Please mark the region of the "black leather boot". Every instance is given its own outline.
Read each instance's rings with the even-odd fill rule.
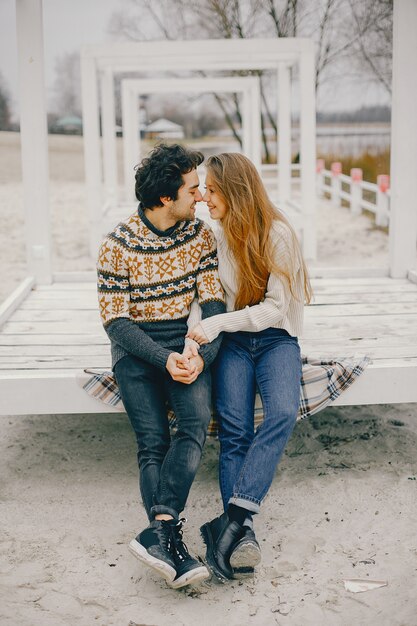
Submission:
[[[243,535],[243,527],[234,521],[230,521],[226,512],[220,516],[204,524],[200,529],[202,536],[207,548],[206,557],[207,563],[215,576],[222,582],[233,577],[233,570],[229,561],[230,556],[233,550]]]
[[[233,569],[235,578],[239,578],[253,575],[255,566],[259,564],[261,560],[261,553],[259,544],[252,528],[243,525],[243,534],[241,538],[234,548],[230,556],[229,561]]]

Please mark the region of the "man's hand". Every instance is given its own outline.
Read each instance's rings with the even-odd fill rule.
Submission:
[[[191,358],[190,359],[190,364],[196,367],[197,375],[201,374],[204,368],[204,360],[199,353],[197,355]]]
[[[173,380],[186,384],[190,384],[194,382],[204,367],[204,361],[199,355],[190,357],[173,352],[169,356],[166,364],[166,368],[170,374]]]
[[[209,343],[209,341],[201,325],[202,324],[197,324],[194,328],[187,333],[186,337],[192,339],[201,345]]]
[[[186,370],[190,368],[189,360],[193,357],[198,355],[198,347],[199,347],[197,343],[193,341],[185,345],[182,355],[186,360],[177,361],[177,367],[183,370]]]
[[[174,379],[186,384],[190,384],[195,381],[204,369],[204,361],[202,357],[198,354],[190,358],[189,361],[190,372],[192,372],[187,380],[182,377],[180,381],[179,377]],[[177,365],[181,370],[182,366],[182,363],[177,363]]]

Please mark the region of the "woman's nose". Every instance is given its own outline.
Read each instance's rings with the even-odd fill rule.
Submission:
[[[209,199],[209,195],[207,189],[206,191],[202,197],[202,200],[207,203]]]

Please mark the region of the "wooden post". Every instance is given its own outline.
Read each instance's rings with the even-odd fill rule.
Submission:
[[[325,164],[325,160],[323,159],[317,159],[316,162],[316,185],[317,189],[316,192],[318,197],[323,197],[324,175]]]
[[[251,85],[256,84],[250,90],[251,121],[250,119],[251,140],[250,145],[251,145],[252,159],[259,172],[262,164],[262,152],[261,129],[261,108],[260,85],[260,78],[254,77]]]
[[[135,137],[136,141],[136,148],[135,159],[136,157],[135,165],[139,163],[144,157],[142,154],[142,147],[141,124],[140,105],[141,97],[142,93],[137,93],[136,95],[132,94],[133,99],[134,97],[133,103],[135,107],[136,115],[136,133]],[[134,188],[134,182],[132,178],[132,185]]]
[[[387,193],[390,183],[390,179],[388,175],[377,175],[377,183],[378,187],[377,191],[376,212],[376,217],[375,221],[376,225],[384,227],[388,225],[389,203],[389,199]]]
[[[314,45],[312,40],[306,40],[304,44],[304,48],[301,54],[300,63],[300,151],[301,177],[301,205],[303,225],[303,251],[306,259],[314,260],[317,256],[316,221],[315,202],[316,198],[315,181],[316,135],[315,92]]]
[[[414,68],[417,57],[417,0],[394,0],[393,55],[392,115],[391,136],[391,203],[389,237],[390,273],[392,277],[405,277],[408,271],[416,267],[417,209],[417,197],[415,188],[417,167],[417,119],[415,109],[417,98],[417,73]]]
[[[117,178],[117,151],[116,140],[115,117],[114,85],[113,80],[113,73],[109,67],[101,74],[101,96],[102,118],[103,140],[103,155],[104,177],[105,194],[112,208],[116,206],[117,202],[117,189],[118,185]]]
[[[17,35],[19,66],[20,116],[22,165],[24,196],[26,254],[30,274],[34,275],[38,284],[48,284],[52,282],[49,205],[49,190],[48,145],[46,103],[44,84],[42,3],[42,0],[17,0],[16,7]]]
[[[246,90],[244,90],[242,100],[242,119],[241,132],[242,146],[243,154],[252,160],[254,156],[252,152],[251,139],[251,126],[252,118],[253,114],[251,110],[250,93]]]
[[[363,179],[363,172],[361,168],[352,168],[350,171],[351,182],[350,191],[350,210],[353,215],[359,215],[362,211],[361,203],[362,199],[362,188],[361,184]]]
[[[280,63],[278,67],[278,117],[277,140],[278,144],[277,148],[278,166],[278,195],[279,203],[284,206],[291,196],[291,68],[286,64]]]
[[[132,91],[129,93],[130,127],[130,136],[128,137],[130,149],[130,171],[128,179],[128,184],[130,187],[130,196],[129,201],[134,202],[135,200],[135,189],[134,168],[142,158],[141,149],[142,151],[142,144],[139,130],[140,126],[139,117],[139,98],[140,94],[134,93]]]
[[[122,115],[123,137],[124,178],[125,200],[131,203],[134,199],[134,167],[138,161],[136,156],[138,147],[137,104],[138,97],[136,92],[132,93],[127,82],[122,82]]]
[[[83,135],[85,170],[90,226],[90,254],[94,260],[96,257],[101,238],[102,200],[102,161],[100,135],[98,90],[96,68],[94,59],[87,51],[82,54],[81,63],[82,100],[83,118]]]
[[[331,165],[331,201],[338,206],[341,205],[341,194],[340,196],[341,188],[341,184],[340,175],[342,172],[342,166],[341,162],[332,162]]]

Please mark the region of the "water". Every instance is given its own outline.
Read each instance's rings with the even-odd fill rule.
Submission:
[[[317,125],[316,140],[316,146],[317,154],[331,154],[341,157],[360,157],[365,151],[375,155],[382,152],[390,147],[390,124],[323,124]],[[241,152],[239,145],[232,137],[226,138],[213,138],[209,141],[196,142],[194,145],[197,149],[201,149],[206,158],[211,155],[231,151]],[[299,127],[293,125],[292,132],[292,155],[299,153]],[[268,140],[268,147],[271,154],[276,155],[276,141],[271,136]]]
[[[317,143],[317,153],[324,154],[335,154],[341,157],[358,157],[365,152],[376,154],[383,152],[390,147],[390,124],[381,124],[379,125],[347,125],[343,126],[325,125],[321,125],[317,127],[316,141]]]

